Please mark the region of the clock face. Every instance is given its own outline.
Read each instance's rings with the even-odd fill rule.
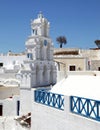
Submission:
[[[47,46],[47,40],[44,40],[44,45]]]

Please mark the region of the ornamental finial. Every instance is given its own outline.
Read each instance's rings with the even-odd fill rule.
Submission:
[[[39,18],[43,18],[42,10],[41,12],[40,10],[38,17]]]

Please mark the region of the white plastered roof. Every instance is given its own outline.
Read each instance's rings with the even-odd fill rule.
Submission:
[[[69,96],[77,96],[86,98],[97,99],[95,100],[100,100],[100,76],[96,76],[82,75],[69,75],[69,76],[58,83],[53,87],[51,91],[55,93],[57,93]]]

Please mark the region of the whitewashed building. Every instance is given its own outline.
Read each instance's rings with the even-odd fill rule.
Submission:
[[[53,44],[51,39],[49,35],[49,30],[50,24],[44,16],[40,13],[38,16],[38,18],[32,21],[31,24],[31,35],[26,42],[26,47],[27,53],[26,51],[27,58],[24,60],[23,67],[22,67],[17,75],[17,77],[20,81],[20,103],[21,105],[20,114],[26,114],[30,112],[31,110],[31,88],[34,88],[47,86],[54,85],[56,82],[56,78],[57,78],[55,62],[53,60]]]
[[[75,75],[69,75],[61,81],[55,85],[54,86],[51,90],[52,91],[40,90],[32,90],[33,92],[32,94],[34,95],[32,101],[32,117],[31,115],[32,121],[31,125],[32,123],[31,129],[34,130],[77,130],[75,129],[82,130],[99,130],[100,128],[100,96],[99,92],[100,90],[99,83],[100,79],[100,75],[95,75],[94,76],[92,71],[91,74],[80,72],[79,74]]]
[[[6,117],[19,115],[20,100],[19,96],[20,92],[20,81],[16,79],[16,75],[21,67],[23,63],[23,61],[26,57],[25,54],[15,54],[10,51],[6,54],[1,54],[0,57],[0,115],[1,117],[5,117],[6,115]]]
[[[0,111],[6,117],[0,118],[0,130],[77,130],[75,129],[82,130],[100,130],[100,98],[99,94],[100,88],[99,90],[100,73],[96,71],[79,71],[75,73],[72,72],[64,77],[62,81],[56,83],[57,79],[57,72],[55,63],[53,57],[53,44],[51,39],[49,36],[49,32],[50,24],[46,18],[40,13],[36,19],[31,21],[31,36],[29,36],[25,44],[26,48],[26,52],[24,55],[20,55],[19,60],[15,58],[11,58],[8,62],[1,60],[1,85],[6,84],[9,88],[9,81],[11,85],[20,85],[20,95],[17,93],[13,94],[11,91],[10,95],[5,94],[6,99],[0,100]],[[9,62],[10,66],[7,63]],[[12,120],[12,125],[11,123]]]
[[[3,100],[1,97],[1,110],[2,116],[5,115],[4,109],[5,109],[4,105],[5,99],[14,96],[19,93],[14,93],[15,91],[15,87],[14,86],[11,88],[11,85],[15,84],[14,80],[19,80],[18,87],[18,92],[19,90],[19,86],[20,86],[20,111],[19,109],[21,115],[24,114],[31,112],[31,106],[32,108],[31,101],[31,88],[37,87],[41,87],[45,86],[47,87],[56,83],[56,68],[55,63],[53,60],[53,44],[51,39],[49,35],[49,32],[50,24],[46,18],[40,13],[36,19],[32,21],[31,22],[31,36],[29,36],[25,44],[26,49],[25,53],[15,54],[10,51],[9,50],[8,54],[1,54],[0,57],[0,79],[1,85],[3,85],[7,86],[6,87],[3,97],[4,96]],[[10,94],[7,89],[8,83],[9,85],[9,91],[10,89],[14,90],[14,92],[11,91]],[[10,106],[10,102],[13,102],[14,97],[10,100],[8,100],[8,106]],[[14,105],[18,103],[12,103],[14,107],[15,107],[18,108]],[[5,87],[3,86],[3,91]],[[7,112],[8,114],[9,116],[9,112]],[[8,107],[9,109],[11,108],[9,107]],[[16,112],[15,115],[17,115]]]

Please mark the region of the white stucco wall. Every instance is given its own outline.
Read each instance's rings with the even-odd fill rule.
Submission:
[[[8,98],[10,99],[6,99],[3,104],[3,115],[6,116],[10,116],[17,115],[17,110],[15,109],[17,109],[16,105],[16,101],[13,101],[15,100]]]
[[[7,116],[3,117],[0,117],[0,130],[16,130],[15,127],[16,126],[15,121],[13,116],[9,117],[5,117]]]
[[[15,80],[15,77],[16,73],[7,72],[9,73],[0,72],[0,81],[3,79],[14,78]]]
[[[7,116],[3,117],[0,117],[0,130],[30,130],[30,128],[25,127],[19,124],[20,123],[15,120],[16,117],[12,116],[7,117]]]
[[[64,98],[65,103],[64,106],[64,111],[60,110],[50,107],[40,104],[34,102],[34,99],[32,99],[32,130],[77,130],[75,129],[82,130],[100,130],[100,123],[96,121],[80,116],[76,115],[77,114],[72,114],[70,111],[70,105],[69,98],[70,97],[66,96]],[[34,94],[34,90],[32,93]]]
[[[67,73],[64,71],[57,71],[57,82],[61,81],[63,79],[67,76]]]
[[[19,96],[14,96],[13,98],[9,98],[2,100],[0,100],[0,106],[1,104],[3,106],[2,110],[3,108],[2,112],[3,110],[3,118],[5,116],[9,116],[7,117],[12,116],[16,116],[17,114],[17,101],[19,100]]]
[[[0,56],[0,63],[4,63],[4,67],[10,68],[14,67],[12,65],[16,64],[20,64],[24,62],[22,61],[25,60],[26,56],[27,55],[15,56],[3,55],[4,56]]]
[[[32,105],[31,102],[31,89],[21,89],[20,92],[20,115],[26,115],[26,114],[31,112]]]

